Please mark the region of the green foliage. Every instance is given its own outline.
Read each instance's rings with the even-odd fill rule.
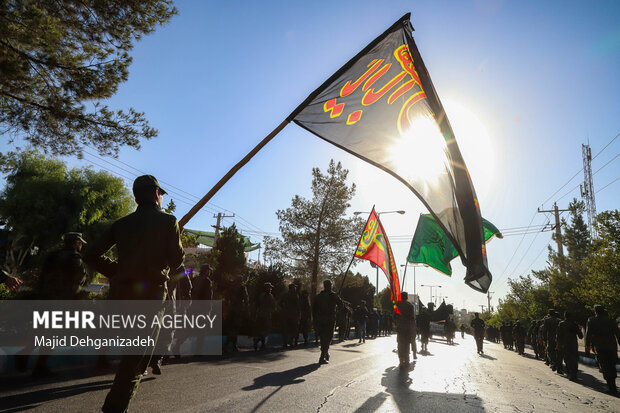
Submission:
[[[593,309],[593,305],[599,304],[604,305],[609,312],[615,316],[620,315],[620,213],[617,209],[613,211],[606,211],[598,215],[595,224],[599,237],[593,244],[590,254],[585,258],[583,267],[587,270],[576,289],[576,294],[588,309]]]
[[[150,127],[143,114],[131,108],[127,111],[114,110],[101,103],[116,93],[118,86],[128,78],[128,68],[132,60],[129,54],[135,41],[154,30],[156,26],[166,23],[176,11],[171,0],[129,0],[87,1],[10,0],[0,2],[0,114],[0,124],[7,138],[22,137],[38,147],[56,154],[69,154],[80,153],[82,144],[92,144],[102,153],[116,154],[120,145],[139,147],[139,140],[156,136],[156,130]]]
[[[282,267],[277,265],[274,265],[267,268],[257,268],[259,269],[248,268],[245,278],[245,284],[247,288],[250,302],[256,302],[260,293],[264,291],[264,283],[269,282],[274,286],[272,293],[276,298],[283,296],[286,291],[285,280],[288,278]]]
[[[197,237],[196,235],[183,232],[180,236],[182,244],[184,248],[195,248],[198,246]],[[169,202],[163,211],[169,214],[173,214],[176,210],[176,205],[171,198]],[[203,262],[202,264],[207,262]]]
[[[368,307],[372,308],[374,304],[374,299],[376,291],[375,286],[371,284],[367,276],[364,276],[359,273],[353,274],[349,271],[342,289],[340,288],[344,274],[340,274],[333,279],[333,288],[336,292],[340,290],[339,294],[342,298],[354,306],[358,304],[363,300],[365,300]]]
[[[235,223],[232,226],[224,229],[218,236],[213,250],[215,254],[215,264],[212,276],[214,283],[215,294],[219,297],[227,297],[231,296],[241,284],[246,261],[244,249],[244,244],[236,228]]]
[[[4,230],[9,240],[6,250],[12,249],[22,250],[26,248],[36,251],[37,255],[27,255],[27,259],[20,263],[5,258],[3,265],[9,273],[16,275],[35,266],[39,260],[60,242],[62,234],[72,231],[82,232],[87,241],[96,239],[108,224],[132,211],[135,205],[133,198],[121,179],[104,172],[95,172],[88,168],[78,169],[68,169],[65,164],[55,159],[49,159],[33,151],[20,154],[16,167],[6,178],[6,186],[0,194],[0,220],[5,222]]]
[[[346,218],[345,213],[355,192],[355,184],[348,186],[346,181],[348,172],[342,165],[331,160],[325,175],[317,168],[312,169],[312,199],[306,199],[298,195],[292,199],[291,207],[284,210],[278,210],[276,214],[280,222],[279,227],[282,239],[265,237],[265,258],[281,265],[294,276],[299,278],[310,277],[311,297],[316,296],[319,278],[329,278],[343,271],[350,259],[365,223],[361,218]]]
[[[586,224],[583,219],[583,203],[573,200],[570,205],[570,223],[563,222],[565,228],[561,243],[567,247],[567,256],[561,256],[550,248],[547,268],[532,272],[533,278],[528,275],[509,282],[510,291],[506,298],[500,302],[495,318],[500,322],[507,321],[541,319],[551,307],[561,312],[565,310],[571,311],[580,323],[584,323],[596,304],[604,305],[612,317],[620,316],[620,214],[618,210],[601,212],[594,222],[599,235],[598,239],[592,241]]]
[[[380,307],[381,311],[393,311],[393,305],[391,299],[391,294],[390,289],[388,286],[379,292],[378,297],[378,304]]]

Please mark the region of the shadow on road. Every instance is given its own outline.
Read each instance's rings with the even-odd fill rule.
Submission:
[[[355,347],[360,346],[365,343],[356,343],[358,342],[354,343],[346,344],[342,345],[342,347]]]
[[[418,392],[411,389],[412,380],[409,376],[409,371],[401,369],[397,367],[391,367],[386,369],[381,380],[381,384],[385,387],[385,391],[379,393],[366,400],[355,412],[359,413],[379,410],[381,406],[390,395],[393,399],[398,411],[417,412],[429,412],[433,411],[458,412],[462,413],[471,412],[485,412],[482,399],[473,394],[453,393]]]
[[[491,356],[487,354],[481,354],[480,357],[483,358],[491,360],[497,360],[496,358]]]
[[[42,403],[50,401],[73,396],[88,392],[108,389],[112,385],[112,380],[104,380],[100,381],[85,383],[62,387],[57,387],[19,394],[2,397],[2,407],[0,407],[0,412],[16,412],[35,408]],[[148,379],[142,380],[147,381]]]
[[[247,386],[241,389],[244,390],[249,391],[271,386],[282,386],[300,383],[304,381],[301,377],[311,373],[320,367],[318,363],[314,363],[307,365],[298,367],[284,371],[271,373],[266,374],[255,378],[254,382],[251,386]]]
[[[254,383],[250,386],[243,387],[241,390],[250,391],[267,387],[277,387],[276,389],[264,398],[253,408],[251,412],[255,412],[259,410],[262,405],[270,398],[284,387],[284,386],[301,383],[305,381],[302,377],[313,372],[320,367],[318,363],[314,363],[307,365],[294,368],[285,371],[265,374],[254,379]]]

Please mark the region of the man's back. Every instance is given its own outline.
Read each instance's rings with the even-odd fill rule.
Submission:
[[[336,292],[323,290],[316,296],[314,309],[314,313],[317,318],[326,319],[335,319],[336,306],[340,305],[341,301]]]
[[[555,343],[557,331],[557,328],[560,321],[557,317],[553,316],[546,319],[544,323],[545,339],[551,343]]]
[[[470,324],[473,329],[475,334],[480,335],[484,334],[484,329],[485,325],[484,321],[480,318],[473,318]]]
[[[617,351],[617,343],[620,338],[618,327],[613,320],[612,320],[606,315],[597,315],[588,319],[586,333],[586,346],[594,346],[597,350]]]
[[[65,299],[74,298],[78,292],[82,281],[85,275],[85,270],[80,253],[72,249],[64,248],[52,252],[48,255],[41,269],[38,288],[41,294],[52,299]]]
[[[118,284],[142,282],[149,282],[153,285],[163,285],[168,279],[168,269],[175,270],[183,263],[184,253],[180,242],[178,224],[174,216],[162,212],[155,203],[139,204],[135,212],[117,221],[106,231],[104,235],[92,248],[87,251],[86,259],[94,268],[103,273],[113,267],[112,284]],[[115,264],[101,256],[116,244],[118,260]],[[104,271],[99,270],[104,267]]]

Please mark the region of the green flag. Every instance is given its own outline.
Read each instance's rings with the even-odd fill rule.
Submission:
[[[450,261],[458,256],[458,251],[431,214],[421,214],[411,245],[408,257],[408,263],[416,263],[425,264],[449,276],[452,272]],[[482,217],[485,243],[495,236],[499,238],[504,238],[496,226]]]

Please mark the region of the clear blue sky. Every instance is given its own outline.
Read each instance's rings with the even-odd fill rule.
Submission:
[[[141,151],[122,149],[119,159],[166,182],[184,191],[189,200],[173,194],[179,219],[195,201],[188,193],[200,198],[238,161],[293,110],[311,91],[407,11],[412,13],[414,37],[450,119],[479,196],[483,216],[502,229],[543,224],[552,216],[536,213],[538,206],[548,210],[556,199],[560,208],[566,208],[571,197],[578,197],[582,171],[558,193],[553,194],[582,168],[581,144],[589,142],[594,156],[620,132],[620,24],[620,2],[614,1],[408,1],[223,2],[177,1],[179,12],[169,24],[136,43],[129,79],[110,103],[115,107],[145,111],[153,126],[159,129],[159,137],[143,144]],[[406,215],[389,214],[381,217],[399,264],[404,264],[419,213],[427,213],[415,195],[389,175],[324,142],[292,123],[244,167],[186,227],[210,231],[215,211],[235,213],[233,221],[257,243],[263,235],[278,233],[275,210],[287,208],[294,194],[310,196],[311,167],[325,168],[331,158],[342,162],[359,188],[350,211],[369,211],[374,203],[379,211],[406,209]],[[488,244],[489,267],[494,275],[492,306],[507,292],[506,278],[544,267],[551,232],[536,235],[512,236]],[[417,269],[417,284],[423,300],[428,302],[429,290],[420,284],[442,285],[441,294],[456,306],[474,309],[487,302],[486,296],[468,288],[463,281],[464,269],[457,258],[452,279],[426,268]],[[598,211],[618,208],[620,197],[619,137],[593,161],[594,183]],[[94,162],[130,177],[134,176],[87,154],[84,161],[71,160],[76,166]],[[374,278],[374,271],[367,262],[360,262],[355,269]],[[413,291],[412,268],[408,270],[406,290]],[[386,278],[380,274],[380,289],[386,286]],[[132,173],[136,171],[107,159]]]

